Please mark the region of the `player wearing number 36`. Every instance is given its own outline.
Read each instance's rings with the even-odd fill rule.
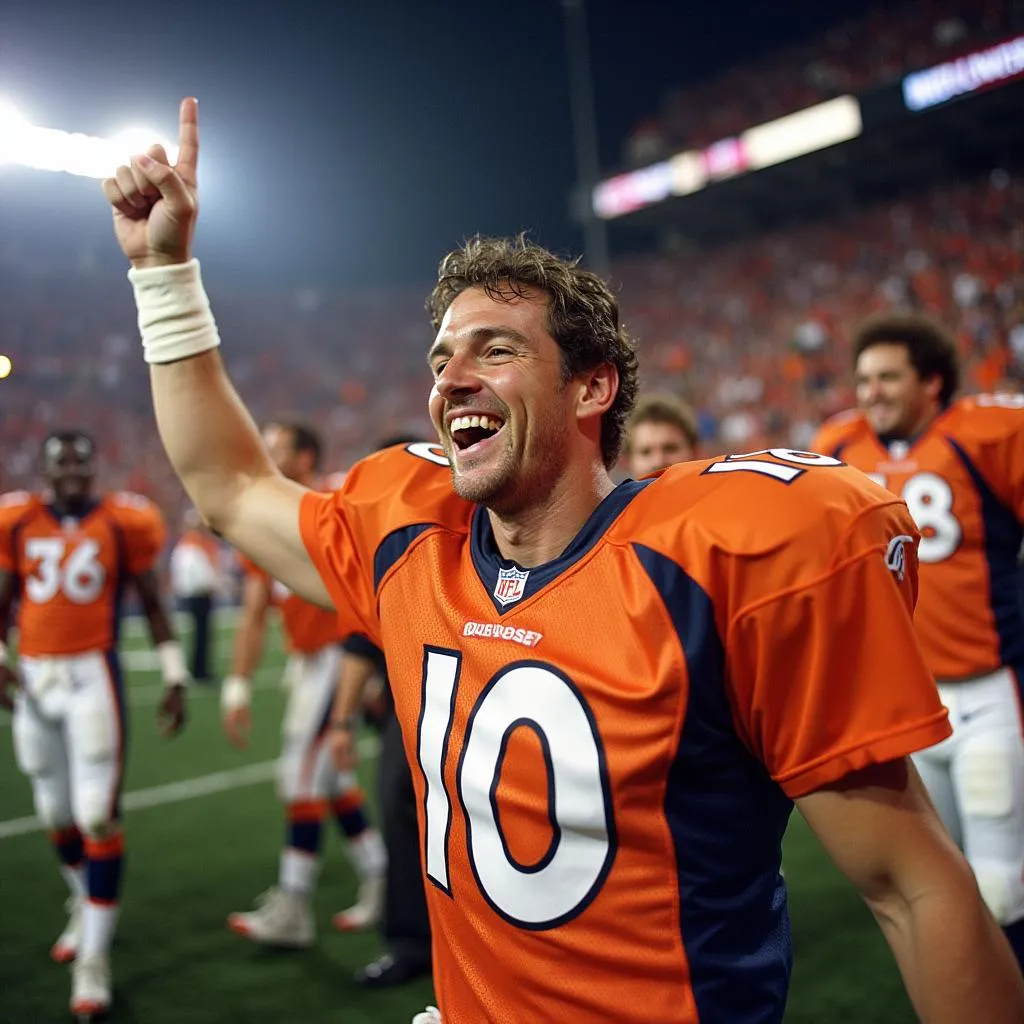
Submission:
[[[982,395],[954,400],[960,378],[955,343],[940,326],[917,314],[885,313],[867,319],[854,334],[856,397],[861,410],[839,415],[822,428],[814,448],[846,461],[904,499],[920,531],[920,596],[914,620],[925,660],[938,681],[941,698],[950,711],[953,737],[917,755],[916,765],[951,835],[962,845],[990,909],[1003,926],[1019,960],[1024,963],[1024,728],[1021,717],[1021,680],[1024,669],[1024,618],[1018,596],[1018,557],[1024,533],[1024,396],[1013,394]]]
[[[392,447],[356,465],[336,494],[310,493],[277,472],[223,367],[217,331],[192,255],[198,140],[195,101],[184,101],[177,165],[155,147],[104,183],[120,243],[129,260],[161,437],[184,486],[210,525],[292,590],[338,610],[341,633],[365,633],[385,651],[398,714],[417,789],[439,1008],[420,1017],[452,1024],[517,1021],[634,1024],[762,1023],[782,1021],[791,957],[780,843],[794,801],[877,915],[925,1021],[1024,1020],[1024,984],[965,862],[943,831],[906,756],[947,737],[948,720],[914,639],[911,615],[917,584],[914,526],[903,504],[834,459],[784,451],[679,465],[654,478],[614,486],[610,476],[636,389],[637,359],[603,280],[524,241],[474,240],[444,259],[429,305],[436,336],[427,358],[434,378],[428,405],[441,444]],[[886,551],[906,536],[902,572],[889,569]]]
[[[91,438],[79,430],[53,432],[43,443],[42,468],[49,488],[46,494],[15,492],[0,498],[0,705],[13,709],[13,744],[18,765],[31,781],[37,818],[50,833],[69,889],[70,920],[50,953],[55,960],[73,963],[71,1011],[83,1020],[105,1013],[111,1000],[108,952],[117,922],[123,847],[118,811],[124,764],[125,724],[124,692],[116,649],[120,600],[126,584],[134,582],[156,643],[166,687],[157,718],[166,733],[178,733],[184,721],[185,662],[169,623],[155,567],[167,535],[159,510],[142,496],[126,493],[99,495],[94,492],[95,451]],[[14,597],[18,596],[19,662],[17,671],[7,663],[6,641]]]

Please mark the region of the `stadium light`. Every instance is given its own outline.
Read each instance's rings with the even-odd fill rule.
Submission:
[[[142,152],[155,143],[162,143],[172,163],[177,157],[177,148],[160,137],[159,133],[140,128],[126,129],[109,138],[99,137],[32,125],[10,101],[0,100],[0,164],[15,164],[33,169],[53,171],[94,178],[105,178],[133,155]]]
[[[4,98],[0,97],[0,164],[15,162],[13,154],[20,144],[21,139],[25,131],[30,127],[29,123],[14,104]]]

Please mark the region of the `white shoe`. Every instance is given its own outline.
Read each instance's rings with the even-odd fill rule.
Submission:
[[[96,1020],[109,1010],[111,1003],[111,983],[109,958],[105,953],[91,956],[77,958],[72,967],[72,991],[70,1003],[71,1014],[82,1024]]]
[[[314,944],[316,936],[315,923],[307,897],[274,886],[256,898],[254,910],[246,913],[232,913],[227,920],[229,928],[238,934],[257,943],[270,946],[293,948],[307,948]]]
[[[385,875],[382,873],[366,876],[359,886],[357,902],[351,907],[335,914],[332,920],[335,928],[343,932],[363,930],[373,926],[379,921],[382,912],[385,890]]]
[[[71,963],[77,956],[78,950],[81,939],[81,932],[83,901],[80,897],[69,896],[64,907],[70,916],[63,931],[51,949],[50,954],[54,961],[60,963]]]
[[[412,1020],[412,1024],[442,1024],[442,1019],[437,1008],[433,1006],[428,1006],[424,1011],[416,1015]]]

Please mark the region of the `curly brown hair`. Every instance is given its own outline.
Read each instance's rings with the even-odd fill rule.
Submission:
[[[547,328],[560,349],[564,381],[607,362],[615,366],[619,377],[618,390],[612,405],[601,420],[601,446],[604,463],[609,469],[616,463],[624,443],[627,418],[637,399],[639,365],[634,342],[620,321],[618,299],[603,278],[579,266],[579,260],[564,260],[520,234],[512,238],[474,237],[440,261],[437,282],[426,303],[435,333],[452,301],[464,290],[479,286],[494,300],[508,302],[536,288],[549,296]]]
[[[857,326],[853,334],[853,359],[855,367],[862,352],[876,344],[900,344],[907,349],[909,360],[922,382],[935,375],[940,377],[943,385],[938,399],[944,405],[949,404],[960,386],[960,368],[956,344],[951,334],[940,324],[925,315],[915,312],[890,310],[871,315]]]

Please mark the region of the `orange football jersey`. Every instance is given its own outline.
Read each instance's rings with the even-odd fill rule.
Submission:
[[[240,555],[240,563],[244,574],[254,576],[269,584],[272,604],[280,610],[287,651],[294,653],[315,653],[330,644],[337,644],[339,640],[337,615],[333,612],[317,606],[296,595],[246,557]]]
[[[785,887],[778,870],[791,801],[870,763],[896,758],[945,739],[950,729],[912,630],[916,582],[915,529],[903,504],[835,460],[786,451],[683,464],[647,481],[622,483],[601,503],[560,558],[528,570],[500,557],[486,512],[456,497],[440,449],[417,443],[375,455],[354,467],[337,495],[306,494],[300,515],[304,541],[339,610],[339,633],[363,632],[383,648],[417,792],[434,950],[434,984],[445,1024],[518,1021],[689,1024],[782,1021],[791,960]]]
[[[0,497],[0,569],[17,575],[19,584],[19,651],[30,656],[68,655],[93,650],[110,650],[116,645],[121,593],[128,578],[153,567],[166,541],[166,529],[158,509],[148,499],[128,492],[103,496],[80,518],[60,518],[42,496],[25,492],[16,492]]]
[[[1024,619],[1019,598],[1018,563],[1024,518],[1024,395],[984,395],[960,399],[944,411],[914,440],[882,443],[860,413],[846,413],[826,423],[816,440],[815,449],[839,457],[904,499],[922,535],[919,551],[921,594],[914,619],[927,662],[937,679],[951,681],[990,672],[1003,665],[1024,666]]]

